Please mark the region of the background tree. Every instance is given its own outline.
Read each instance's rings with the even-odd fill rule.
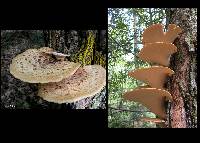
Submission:
[[[169,118],[169,123],[170,127],[175,128],[193,128],[197,127],[197,63],[196,59],[197,55],[197,9],[193,8],[172,8],[166,10],[168,19],[167,18],[167,23],[173,23],[181,27],[183,31],[174,43],[177,47],[177,53],[172,56],[170,68],[174,70],[175,74],[170,79],[168,83],[168,88],[172,95],[174,101],[171,103],[171,107],[169,109],[170,113]]]

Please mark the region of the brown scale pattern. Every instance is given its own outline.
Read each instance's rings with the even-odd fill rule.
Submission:
[[[62,80],[62,79],[72,75],[80,66],[80,64],[67,61],[58,61],[49,55],[44,53],[46,51],[51,50],[51,48],[43,47],[45,48],[35,49],[30,49],[21,54],[17,55],[12,61],[11,65],[10,66],[10,70],[11,74],[15,76],[17,78],[26,82],[35,83],[40,83],[57,82]]]
[[[106,71],[102,66],[98,65],[88,65],[78,69],[72,76],[62,80],[62,81],[54,83],[51,83],[41,84],[39,88],[39,92],[38,95],[44,99],[50,102],[60,103],[64,103],[69,102],[69,103],[77,101],[82,99],[88,97],[94,96],[95,94],[100,92],[105,85],[106,83]]]

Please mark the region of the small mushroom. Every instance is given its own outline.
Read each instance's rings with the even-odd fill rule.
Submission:
[[[166,117],[165,106],[164,106],[166,98],[168,100],[172,100],[172,96],[171,95],[168,91],[160,89],[154,88],[138,88],[132,91],[126,92],[123,96],[124,99],[127,100],[143,103],[142,104],[145,106],[151,111],[160,117],[160,118],[165,119]]]
[[[160,42],[169,43],[173,43],[174,41],[182,31],[180,27],[179,27],[174,24],[169,24],[168,29],[168,31],[166,32],[163,31],[163,25],[161,24],[154,24],[152,25],[146,29],[144,30],[143,34],[142,38],[143,36],[142,43],[144,44],[149,43]]]
[[[40,51],[42,54],[42,52],[46,53],[49,52],[53,52],[54,50],[54,49],[47,47],[44,47],[37,49],[39,53]]]
[[[155,63],[165,66],[168,66],[169,64],[171,54],[175,53],[176,51],[177,53],[177,48],[174,44],[168,43],[164,43],[156,42],[158,43],[153,43],[145,44],[143,48],[141,50],[138,56],[139,56],[139,58],[143,60],[143,61]]]
[[[12,58],[12,62],[10,66],[10,72],[14,77],[26,82],[33,83],[40,83],[57,82],[61,81],[61,80],[70,76],[73,75],[80,66],[80,65],[81,64],[67,61],[58,61],[54,59],[49,55],[48,54],[44,54],[44,52],[51,52],[54,50],[53,49],[46,47],[42,47],[44,48],[36,49],[29,49],[22,53],[18,55],[13,59]]]
[[[45,52],[45,53],[55,56],[56,59],[62,61],[64,61],[65,57],[69,57],[70,55],[65,54],[61,53],[59,53],[51,51],[52,52]]]
[[[39,89],[38,96],[42,97],[45,100],[52,102],[61,104],[62,103],[68,103],[75,102],[82,99],[93,96],[97,93],[101,91],[102,89],[106,84],[106,71],[102,66],[98,65],[89,65],[79,69],[70,77],[66,78],[59,82],[42,84],[39,87]]]
[[[146,68],[139,69],[132,71],[131,70],[128,74],[128,75],[144,82],[150,85],[151,87],[156,88],[160,88],[162,89],[163,87],[167,76],[172,76],[170,75],[174,74],[174,70],[173,72],[170,68],[161,66],[152,66],[154,67]]]

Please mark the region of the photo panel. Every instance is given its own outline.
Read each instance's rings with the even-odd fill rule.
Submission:
[[[9,121],[13,119],[19,119],[18,121],[26,116],[27,121],[40,117],[44,121],[52,122],[62,124],[67,126],[107,128],[107,8],[100,4],[98,8],[95,7],[69,8],[64,5],[57,6],[51,3],[47,12],[41,4],[37,6],[37,10],[33,12],[33,7],[24,7],[23,10],[18,7],[19,10],[14,13],[8,13],[2,16],[1,31],[1,113],[4,114],[5,121]]]
[[[108,127],[111,128],[197,128],[197,71],[195,70],[197,67],[196,60],[197,44],[195,44],[197,40],[197,8],[108,8],[108,96]],[[191,41],[191,32],[194,42],[191,47],[186,45],[188,37]]]

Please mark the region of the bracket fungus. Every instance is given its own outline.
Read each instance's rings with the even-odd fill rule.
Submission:
[[[59,61],[53,58],[51,55],[45,54],[45,52],[51,52],[54,50],[53,49],[46,47],[38,49],[29,49],[22,53],[18,55],[13,59],[12,58],[12,62],[10,66],[10,72],[14,77],[19,79],[25,82],[34,83],[40,83],[57,82],[61,81],[61,80],[70,76],[74,74],[76,70],[81,66],[79,65],[81,64],[67,61]]]
[[[42,97],[45,100],[56,103],[68,103],[77,101],[87,97],[90,97],[101,91],[106,84],[106,70],[102,66],[98,65],[89,65],[81,67],[80,63],[76,63],[67,61],[65,61],[65,57],[70,55],[61,54],[63,53],[58,53],[51,48],[44,47],[39,49],[29,49],[22,53],[16,56],[12,61],[10,68],[10,72],[14,77],[26,82],[33,83],[40,83],[39,87],[38,96]]]
[[[51,83],[41,84],[39,88],[38,96],[42,97],[45,100],[52,102],[61,104],[62,103],[68,103],[75,102],[84,98],[93,96],[94,95],[102,90],[106,83],[106,71],[102,66],[98,65],[88,65],[78,69],[74,74],[73,76],[66,78],[59,82],[53,83]]]
[[[164,66],[168,66],[169,65],[170,57],[173,53],[177,52],[177,48],[173,43],[172,45],[173,42],[182,31],[181,28],[173,24],[169,24],[167,32],[163,32],[163,26],[160,24],[154,24],[149,27],[145,30],[144,30],[142,42],[144,45],[139,54],[138,57],[144,61],[158,64],[163,66],[154,66],[147,68],[139,69],[132,71],[129,72],[128,75],[137,79],[143,81],[148,84],[148,85],[134,89],[135,90],[127,92],[123,95],[123,99],[142,103],[145,106],[152,112],[159,116],[160,119],[144,119],[147,121],[154,121],[152,122],[163,124],[164,122],[165,121],[161,119],[166,119],[165,103],[167,99],[168,100],[172,101],[172,97],[170,93],[168,91],[164,90],[164,84],[167,77],[167,76],[171,76],[175,72],[167,67],[162,67]]]
[[[168,66],[169,65],[170,57],[173,53],[177,52],[177,48],[174,44],[168,43],[162,43],[158,42],[156,43],[151,43],[145,44],[143,48],[141,50],[138,56],[139,56],[139,58],[143,60],[143,61],[155,63],[165,66]]]
[[[69,57],[71,55],[68,55],[61,53],[50,51],[52,52],[45,52],[43,53],[49,54],[55,56],[56,59],[62,61],[64,61],[65,57]]]
[[[137,79],[143,81],[152,87],[159,88],[163,89],[164,84],[167,76],[172,76],[170,75],[174,74],[174,70],[173,72],[170,68],[161,66],[152,66],[154,67],[146,68],[139,69],[132,71],[131,70],[128,74],[128,75]]]
[[[124,99],[126,100],[133,101],[141,103],[145,106],[151,111],[156,114],[160,117],[162,118],[166,118],[165,108],[164,103],[166,100],[172,100],[171,94],[168,91],[160,89],[154,88],[139,88],[132,91],[126,92],[123,96]]]
[[[149,43],[160,42],[169,43],[173,43],[173,42],[178,36],[182,31],[180,27],[179,27],[174,24],[169,24],[168,29],[168,31],[166,32],[163,31],[163,25],[161,24],[154,24],[148,27],[148,28],[144,30],[142,37],[143,37],[142,42],[144,44]]]

